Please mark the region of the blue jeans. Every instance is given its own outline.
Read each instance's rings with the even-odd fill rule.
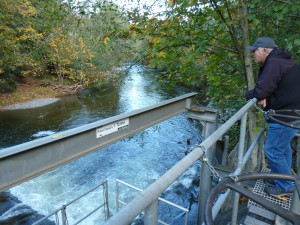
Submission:
[[[272,172],[274,173],[291,174],[292,160],[292,150],[290,142],[295,136],[298,131],[297,129],[290,128],[279,124],[273,123],[269,123],[268,132],[266,142],[264,148],[265,154]],[[284,190],[290,190],[294,189],[292,182],[288,181],[279,180],[275,180],[276,188]]]

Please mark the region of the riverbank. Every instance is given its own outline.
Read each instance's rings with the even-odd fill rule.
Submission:
[[[72,94],[72,89],[74,89],[75,94],[79,89],[74,86],[69,86],[57,85],[52,81],[44,81],[37,79],[31,79],[33,78],[24,80],[20,83],[15,91],[11,93],[0,93],[0,110],[11,110],[29,108],[38,107],[53,103],[53,102],[58,101],[61,97]],[[79,90],[82,90],[81,86]],[[71,91],[65,91],[70,89]]]
[[[30,101],[23,103],[15,104],[8,106],[7,106],[0,108],[0,111],[13,110],[25,109],[41,107],[58,101],[61,99],[59,98],[44,98],[42,99],[38,99]]]

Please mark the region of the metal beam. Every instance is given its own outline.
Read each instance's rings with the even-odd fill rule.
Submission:
[[[191,93],[175,98],[171,99],[155,105],[120,115],[112,117],[53,135],[32,141],[5,149],[0,150],[0,191],[4,190],[63,165],[69,162],[84,156],[150,127],[154,125],[186,111],[192,107],[195,101],[195,97],[197,93]]]

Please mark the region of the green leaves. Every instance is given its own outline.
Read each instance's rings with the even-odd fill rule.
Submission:
[[[167,1],[150,0],[148,5],[140,5],[130,11],[121,8],[117,5],[107,1],[98,1],[89,5],[83,2],[78,5],[71,5],[65,1],[55,0],[42,1],[38,0],[2,0],[0,4],[0,74],[8,74],[12,72],[19,75],[27,76],[43,74],[43,68],[52,67],[57,61],[69,63],[60,63],[62,70],[72,75],[72,79],[90,85],[99,82],[104,82],[115,80],[114,74],[110,77],[106,72],[127,61],[138,61],[167,72],[163,79],[168,79],[172,85],[182,83],[203,89],[209,97],[216,100],[224,98],[230,100],[241,97],[246,86],[243,42],[245,38],[241,21],[245,18],[246,14],[240,12],[240,1],[197,0]],[[283,1],[252,0],[244,1],[248,9],[248,17],[250,42],[261,36],[268,36],[273,37],[278,45],[287,49],[293,51],[296,61],[300,62],[299,16],[300,6],[297,0]],[[56,40],[61,36],[66,46],[51,46],[51,40]],[[158,13],[152,11],[157,7],[164,3],[168,10]],[[54,50],[60,51],[55,61]]]
[[[32,20],[37,14],[36,9],[27,0],[19,1],[4,0],[0,2],[0,75],[0,79],[9,86],[13,78],[12,74],[21,77],[27,76],[30,73],[35,76],[39,71],[40,65],[36,60],[34,56],[29,54],[34,48],[36,43],[43,38],[43,35],[36,30],[33,25]]]
[[[145,41],[147,47],[145,50],[148,65],[169,72],[163,79],[168,79],[172,85],[179,82],[189,85],[203,88],[208,96],[221,104],[226,105],[222,100],[235,100],[239,99],[243,102],[243,96],[247,85],[244,62],[244,29],[248,29],[250,36],[250,42],[261,36],[269,36],[274,38],[279,46],[283,46],[297,54],[299,58],[299,52],[295,52],[299,48],[299,5],[296,0],[286,1],[253,0],[249,1],[244,1],[249,14],[240,12],[240,1],[215,1],[185,0],[183,1],[169,2],[170,9],[162,16],[158,17],[146,18],[133,21],[136,26],[142,28],[138,37]],[[243,27],[241,22],[245,15],[247,15],[249,27]],[[137,15],[136,18],[142,18]]]

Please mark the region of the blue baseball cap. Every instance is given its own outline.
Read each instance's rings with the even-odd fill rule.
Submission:
[[[253,51],[260,47],[265,48],[274,48],[276,47],[275,43],[273,39],[268,37],[260,37],[262,38],[258,38],[253,45],[246,48],[247,50],[252,51]]]

